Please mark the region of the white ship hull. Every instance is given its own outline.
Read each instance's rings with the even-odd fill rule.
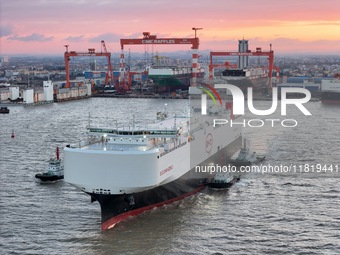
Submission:
[[[204,161],[241,136],[241,131],[239,127],[232,127],[225,125],[215,128],[211,125],[195,133],[195,139],[189,142],[185,140],[179,142],[176,149],[163,155],[159,149],[135,152],[127,151],[112,151],[109,144],[104,142],[99,144],[97,149],[77,148],[64,148],[65,180],[87,193],[114,194],[127,194],[147,190],[172,181],[178,178],[186,173],[197,165],[209,163]],[[209,134],[213,137],[223,137],[225,140],[213,141],[208,153],[206,147],[206,136]],[[190,156],[195,154],[195,158]]]

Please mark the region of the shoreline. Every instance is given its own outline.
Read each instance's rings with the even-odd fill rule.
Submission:
[[[15,102],[13,103],[8,101],[4,101],[0,102],[0,106],[4,107],[17,106],[35,106],[48,104],[57,103],[61,103],[66,102],[75,101],[92,98],[128,98],[132,99],[137,98],[160,99],[189,99],[189,97],[187,96],[162,96],[157,94],[155,95],[130,94],[119,95],[113,94],[96,94],[98,95],[93,95],[88,97],[84,97],[65,100],[61,100],[57,102],[51,101],[43,101],[37,102],[30,104],[28,104],[20,102]],[[263,95],[254,95],[253,100],[256,101],[271,101],[272,99],[273,98]],[[319,98],[311,98],[310,102],[318,102],[322,100]],[[247,97],[245,97],[245,100],[247,100]]]

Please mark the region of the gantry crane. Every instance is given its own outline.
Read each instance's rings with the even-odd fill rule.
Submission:
[[[209,76],[209,77],[212,81],[213,75],[213,68],[214,70],[213,57],[216,56],[267,56],[268,58],[268,79],[269,77],[268,89],[270,89],[271,91],[272,85],[272,77],[274,66],[274,51],[272,50],[272,46],[270,43],[270,51],[266,52],[261,50],[263,49],[258,47],[255,52],[253,52],[249,50],[246,52],[210,52]]]
[[[65,45],[66,50],[64,54],[65,67],[66,75],[66,88],[70,88],[71,87],[70,80],[70,66],[69,61],[70,63],[70,57],[87,56],[104,56],[107,58],[108,64],[108,71],[106,74],[105,85],[113,84],[112,83],[112,72],[111,57],[111,53],[107,52],[105,44],[106,43],[102,40],[101,42],[102,50],[102,52],[98,53],[97,51],[96,53],[94,48],[90,48],[89,47],[88,52],[84,52],[68,51],[68,46],[70,45]]]
[[[120,72],[119,83],[116,89],[118,93],[122,94],[129,90],[129,86],[127,82],[128,78],[128,73],[127,75],[125,66],[124,57],[124,45],[167,45],[190,44],[192,45],[191,49],[193,50],[192,57],[192,86],[196,86],[198,56],[199,40],[196,35],[196,31],[199,28],[193,28],[195,31],[195,38],[159,38],[155,35],[151,35],[150,32],[143,32],[143,38],[137,39],[121,39],[120,42],[121,46],[120,65],[119,70]]]

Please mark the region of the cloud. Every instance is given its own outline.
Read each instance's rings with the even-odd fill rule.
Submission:
[[[41,42],[46,41],[51,41],[53,38],[53,36],[49,37],[47,37],[41,34],[35,33],[30,34],[32,35],[24,36],[17,36],[17,35],[9,37],[8,39],[11,40],[21,41],[28,42],[37,41]]]
[[[11,35],[13,33],[13,29],[12,26],[8,25],[0,25],[0,37],[3,37]]]
[[[75,42],[79,42],[84,40],[84,36],[82,35],[78,35],[80,36],[70,36],[64,39],[66,41]]]
[[[137,32],[135,33],[130,34],[127,36],[123,36],[120,38],[140,38],[144,35],[143,34],[142,32]],[[157,36],[159,36],[158,34]]]
[[[95,37],[90,38],[88,41],[91,42],[100,42],[102,40],[109,42],[119,42],[120,38],[123,38],[121,34],[109,33],[104,33],[106,34],[102,34]]]
[[[142,32],[138,32],[134,33],[126,34],[108,33],[105,33],[88,39],[89,42],[94,42],[96,43],[101,41],[102,40],[109,42],[120,42],[120,39],[131,38],[142,38]]]

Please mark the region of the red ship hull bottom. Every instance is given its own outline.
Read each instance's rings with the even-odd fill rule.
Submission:
[[[173,198],[163,202],[158,202],[160,203],[150,205],[140,208],[126,212],[110,219],[102,223],[102,230],[107,230],[113,228],[116,224],[129,218],[130,217],[136,216],[150,210],[154,208],[162,207],[163,206],[180,200],[199,192],[205,188],[203,184],[194,190],[179,197]]]

